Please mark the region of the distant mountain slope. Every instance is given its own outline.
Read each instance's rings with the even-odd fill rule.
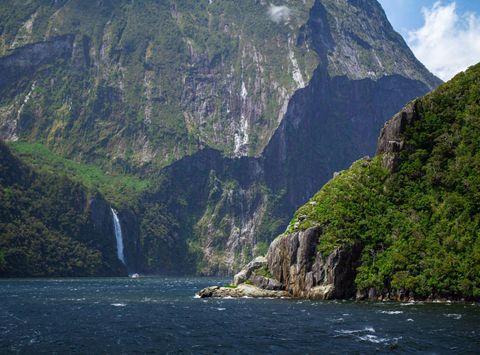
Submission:
[[[163,251],[179,248],[197,256],[197,270],[206,273],[232,273],[249,260],[249,255],[257,255],[265,251],[270,241],[284,229],[294,211],[331,178],[333,172],[344,169],[361,156],[374,154],[378,134],[385,121],[409,101],[429,91],[427,83],[398,74],[352,79],[346,71],[344,76],[335,75],[323,64],[331,61],[337,51],[350,37],[335,43],[331,29],[325,28],[325,24],[334,24],[345,8],[340,7],[328,12],[321,2],[317,1],[300,36],[320,58],[320,63],[307,86],[296,91],[289,103],[284,119],[259,158],[232,159],[208,149],[176,162],[164,170],[166,183],[155,193],[146,195],[150,212],[145,224],[153,224],[152,210],[164,210],[165,203],[169,222],[163,225],[161,238],[149,233],[144,236],[156,242],[150,244],[150,253],[162,256],[153,265],[173,264]],[[351,23],[362,18],[360,26],[382,24],[381,28],[393,38],[400,38],[391,28],[379,7],[375,4],[379,17],[374,21],[370,16],[366,25],[364,12],[371,8],[362,3],[356,5],[348,15],[355,14],[357,20],[350,18]],[[410,53],[403,41],[395,42],[396,52],[403,51]],[[372,28],[369,33],[386,33]],[[352,49],[352,55],[359,54]],[[433,82],[440,82],[431,76]]]
[[[120,215],[125,222],[133,263],[146,272],[172,272],[231,273],[254,255],[261,253],[287,224],[291,214],[328,180],[334,172],[345,168],[360,157],[374,152],[376,136],[383,123],[409,101],[428,92],[440,83],[413,55],[401,37],[393,29],[376,0],[287,0],[273,4],[262,0],[226,0],[138,1],[88,0],[30,1],[6,0],[0,6],[0,137],[7,140],[42,144],[54,153],[77,162],[93,164],[102,169],[106,176],[131,175],[150,181],[148,190],[123,192]],[[116,204],[121,193],[105,195],[109,202]]]
[[[423,82],[428,90],[440,83],[414,57],[398,34],[393,31],[379,5],[374,1],[286,1],[278,8],[263,1],[144,1],[140,2],[84,0],[47,2],[8,0],[1,3],[0,69],[2,76],[0,84],[0,132],[3,139],[25,139],[44,143],[65,155],[111,168],[154,166],[163,166],[201,149],[204,145],[221,150],[230,156],[259,155],[281,122],[293,93],[307,85],[319,65],[327,69],[331,76],[346,76],[354,80],[377,79],[394,74]],[[319,46],[326,52],[319,55]]]

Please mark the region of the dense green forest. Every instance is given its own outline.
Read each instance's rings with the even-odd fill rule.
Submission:
[[[334,248],[359,242],[363,243],[363,251],[356,279],[357,289],[364,290],[374,288],[381,292],[407,292],[416,297],[480,298],[480,65],[476,65],[425,97],[416,100],[414,104],[418,117],[403,133],[403,147],[399,154],[399,165],[393,172],[386,169],[382,161],[382,155],[358,161],[348,170],[342,172],[332,180],[305,205],[297,211],[287,230],[291,232],[297,229],[303,230],[318,225],[323,226],[323,233],[318,246],[318,251],[330,253]]]
[[[80,276],[121,275],[127,272],[116,258],[114,237],[109,207],[99,192],[93,188],[88,188],[66,176],[66,174],[45,165],[43,170],[39,171],[15,157],[7,146],[0,141],[0,236],[0,276]]]

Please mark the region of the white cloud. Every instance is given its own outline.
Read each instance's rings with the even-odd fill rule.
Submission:
[[[425,66],[435,74],[444,80],[449,80],[457,73],[480,61],[480,17],[473,13],[467,13],[459,15],[456,10],[456,3],[454,2],[444,6],[440,1],[434,4],[432,8],[423,8],[422,10],[425,22],[422,28],[409,32],[408,39],[409,44],[418,59],[425,64]]]
[[[272,4],[271,3],[268,10],[268,14],[271,20],[277,23],[283,22],[287,22],[289,20],[291,13],[291,9],[286,6],[276,6]]]

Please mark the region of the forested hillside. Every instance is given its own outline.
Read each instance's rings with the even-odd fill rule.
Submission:
[[[372,295],[408,295],[420,298],[439,297],[480,299],[480,65],[476,65],[425,97],[415,100],[385,125],[380,137],[377,156],[371,160],[360,160],[326,184],[308,203],[297,211],[288,228],[287,234],[317,226],[322,229],[316,250],[326,256],[336,249],[360,244],[362,249],[355,281],[357,290]]]
[[[117,260],[114,234],[110,209],[103,197],[95,189],[88,189],[62,174],[60,170],[38,171],[16,158],[4,144],[0,142],[0,275],[9,277],[20,276],[89,276],[126,275],[125,267]]]

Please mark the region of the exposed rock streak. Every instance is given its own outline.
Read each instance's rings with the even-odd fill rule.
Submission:
[[[381,131],[378,142],[377,155],[383,154],[383,166],[392,172],[393,172],[398,168],[400,155],[401,150],[404,148],[405,141],[404,143],[402,136],[408,126],[411,126],[418,118],[415,100],[407,105],[389,121],[384,126]]]

